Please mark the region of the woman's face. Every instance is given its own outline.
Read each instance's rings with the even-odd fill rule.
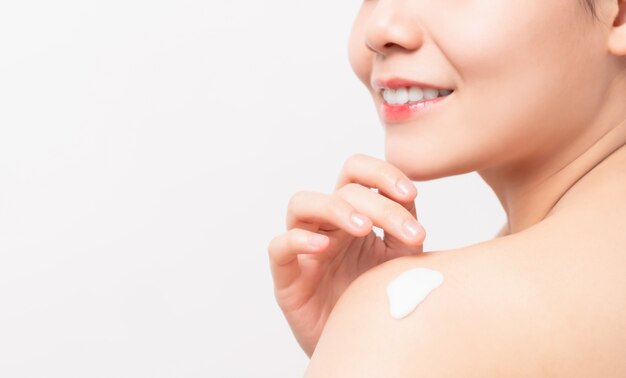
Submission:
[[[429,1],[385,0],[364,0],[354,23],[349,43],[349,57],[352,68],[371,93],[385,129],[385,147],[387,160],[400,168],[413,179],[420,181],[510,164],[516,167],[530,167],[541,162],[543,157],[565,148],[576,138],[591,137],[584,133],[601,107],[603,96],[610,82],[606,43],[608,31],[590,16],[577,0],[532,0],[515,2],[500,0],[445,0]],[[455,90],[445,100],[402,121],[388,121],[381,112],[382,95],[372,81],[399,78],[430,84],[438,88]]]

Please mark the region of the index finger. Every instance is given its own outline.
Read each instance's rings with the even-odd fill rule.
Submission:
[[[387,196],[401,202],[408,202],[413,200],[417,194],[417,190],[413,183],[400,169],[385,161],[374,157],[362,154],[355,154],[347,159],[338,178],[335,188],[335,191],[349,183],[357,183],[370,188],[376,188]]]

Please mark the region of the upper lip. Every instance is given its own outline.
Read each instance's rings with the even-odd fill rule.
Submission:
[[[371,84],[374,89],[378,91],[382,91],[384,89],[395,89],[405,87],[409,87],[414,86],[426,89],[430,88],[435,89],[453,89],[445,87],[418,81],[410,80],[398,77],[390,77],[388,78],[380,78],[372,80]]]

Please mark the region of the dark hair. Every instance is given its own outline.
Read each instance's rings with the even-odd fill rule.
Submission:
[[[596,8],[595,5],[595,0],[580,0],[584,3],[583,4],[587,10],[592,16],[593,18],[597,18]]]

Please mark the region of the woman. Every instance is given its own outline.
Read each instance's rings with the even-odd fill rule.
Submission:
[[[626,377],[626,26],[626,0],[538,0],[515,2],[493,0],[455,1],[364,0],[353,26],[349,44],[349,59],[355,73],[371,93],[385,130],[386,162],[359,154],[347,160],[332,194],[302,191],[290,198],[286,232],[273,238],[268,247],[276,298],[298,342],[311,359],[306,377],[489,377],[493,376]],[[477,171],[496,194],[506,212],[508,222],[494,239],[463,248],[422,253],[425,230],[418,224],[414,201],[418,192],[410,180],[421,181]],[[385,288],[400,273],[418,267],[439,271],[445,279],[410,315],[398,320],[390,316]],[[372,232],[373,224],[385,230],[384,240]]]

